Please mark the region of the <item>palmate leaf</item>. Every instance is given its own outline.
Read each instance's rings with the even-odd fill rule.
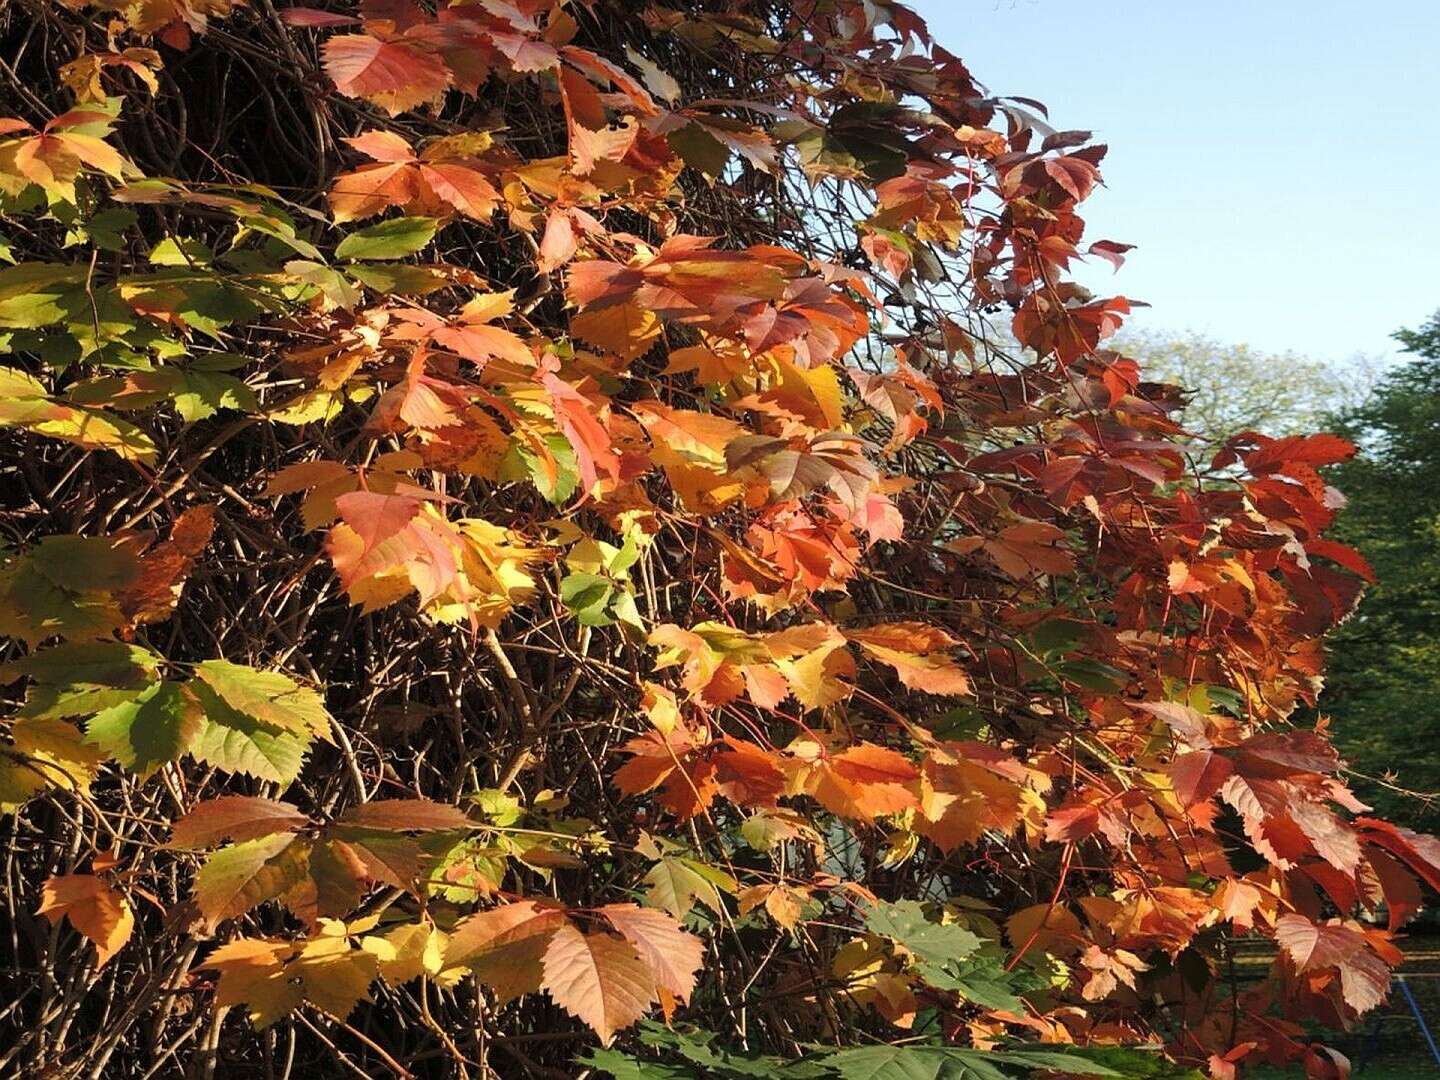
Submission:
[[[1397,953],[1387,933],[1351,918],[1384,900],[1395,928],[1422,903],[1412,872],[1440,881],[1440,842],[1361,819],[1324,735],[1286,727],[1315,704],[1323,633],[1352,610],[1367,563],[1323,536],[1340,503],[1318,471],[1355,452],[1336,437],[1237,435],[1207,475],[1187,467],[1178,388],[1158,387],[1109,340],[1131,307],[1065,280],[1070,261],[1127,247],[1085,238],[1076,205],[1097,186],[1104,149],[989,96],[901,3],[580,4],[363,0],[341,11],[252,12],[233,0],[101,1],[124,45],[159,35],[167,76],[129,51],[77,57],[69,80],[44,79],[45,50],[30,54],[30,121],[0,116],[1,258],[0,347],[0,434],[14,449],[0,577],[0,632],[33,653],[0,673],[28,681],[19,714],[0,719],[0,807],[21,809],[13,886],[112,950],[123,892],[148,904],[132,972],[87,978],[88,946],[58,952],[45,1026],[68,1036],[17,1043],[21,1071],[155,1071],[145,995],[178,993],[166,959],[194,955],[178,935],[240,919],[283,936],[204,945],[219,1004],[271,1025],[300,1006],[341,1018],[387,983],[350,1031],[295,1025],[299,1060],[324,1074],[326,1049],[368,1068],[483,1055],[471,1013],[502,1008],[528,1041],[494,1044],[549,1072],[591,1029],[607,1043],[645,1011],[723,1018],[746,1052],[705,1031],[652,1029],[591,1063],[626,1076],[843,1080],[1164,1075],[1163,1059],[1052,1046],[984,1051],[925,1040],[1167,1035],[1169,954],[1203,1001],[1218,975],[1205,961],[1217,921],[1279,939],[1278,971],[1230,1017],[1193,1017],[1182,1048],[1216,1071],[1303,1052],[1277,1012],[1345,1020],[1378,1003]],[[141,178],[108,140],[135,77],[149,90],[126,109],[182,117],[257,42],[268,59],[255,95],[301,96],[304,116],[338,117],[369,163],[337,176],[333,125],[264,126],[264,107],[203,128],[214,155],[179,154],[174,181]],[[268,474],[271,495],[307,492],[301,515],[358,611],[346,612],[292,513],[255,504]],[[78,0],[45,7],[53,38],[102,47],[92,12]],[[1009,309],[1016,348],[1000,356],[956,312]],[[949,860],[1005,911],[936,892],[934,868]],[[240,663],[284,651],[329,688]],[[746,1018],[773,1003],[802,1010],[795,1032]],[[1248,849],[1216,817],[1216,795],[1241,812]],[[86,875],[65,873],[106,835],[118,842]],[[836,1045],[794,1052],[817,1017]],[[1311,885],[1340,919],[1307,919]],[[167,814],[188,805],[165,847],[153,849]],[[172,1053],[207,1029],[185,1018]],[[1241,877],[1236,854],[1268,863]]]
[[[268,727],[306,738],[313,737],[329,741],[332,720],[325,709],[323,698],[315,691],[299,684],[280,672],[261,670],[223,660],[208,660],[196,665],[195,674],[230,709]]]
[[[1022,966],[1008,972],[997,949],[985,953],[939,965],[921,964],[918,972],[929,986],[955,993],[963,1000],[991,1009],[1022,1014],[1026,1007],[1022,995],[1043,989],[1045,984],[1036,974]]]
[[[199,850],[213,847],[226,840],[237,842],[256,839],[283,832],[295,832],[309,824],[309,817],[291,804],[253,796],[230,795],[200,802],[174,824],[168,846],[179,849]]]
[[[279,783],[287,788],[298,776],[312,741],[309,737],[272,729],[227,706],[204,686],[196,688],[204,711],[204,720],[188,750],[195,758],[221,769]]]
[[[19,715],[41,719],[89,716],[108,707],[132,700],[154,682],[162,659],[149,650],[136,645],[118,642],[66,643],[39,651],[0,667],[0,683],[24,676],[32,680]]]
[[[245,1005],[253,1023],[260,1029],[273,1024],[306,1001],[334,1017],[344,1019],[360,1001],[369,1000],[369,987],[379,971],[380,961],[374,953],[356,945],[344,924],[327,919],[317,934],[302,942],[267,939],[237,939],[219,947],[200,966],[220,972],[216,996],[217,1005]]]
[[[450,937],[444,960],[444,967],[465,966],[471,968],[480,981],[491,987],[500,1003],[539,989],[543,980],[542,961],[552,937],[566,921],[563,910],[529,901],[519,901],[473,915],[461,922]]]
[[[222,921],[242,914],[264,901],[278,897],[304,880],[310,869],[311,844],[293,833],[282,832],[236,843],[213,852],[195,875],[192,890],[193,898],[209,926],[213,927]]]
[[[665,913],[628,904],[610,904],[597,910],[633,945],[653,975],[656,986],[683,1004],[688,1002],[695,985],[697,973],[703,963],[705,948],[701,939],[684,931],[678,922]]]
[[[640,1028],[640,1042],[661,1054],[661,1060],[654,1061],[613,1051],[593,1051],[581,1060],[615,1078],[724,1078],[774,1078],[778,1080],[1015,1080],[1035,1074],[1062,1074],[1118,1080],[1202,1080],[1200,1072],[1175,1065],[1156,1050],[1116,1047],[1081,1048],[1072,1046],[1020,1047],[987,1051],[970,1048],[930,1044],[880,1045],[787,1058],[726,1049],[713,1031],[669,1029],[647,1020]]]
[[[389,220],[351,232],[336,248],[336,257],[349,260],[396,259],[413,254],[427,245],[437,232],[436,219],[425,217],[403,217]]]
[[[20,717],[12,723],[9,746],[0,746],[0,811],[10,812],[47,788],[86,793],[103,760],[102,756],[94,747],[83,741],[82,733],[65,719]]]
[[[647,899],[652,905],[665,910],[677,918],[683,918],[698,901],[716,912],[723,909],[722,891],[733,893],[736,885],[728,875],[683,857],[664,856],[656,862],[645,878]]]
[[[865,1047],[826,1055],[818,1059],[842,1080],[1001,1080],[1038,1073],[1056,1072],[1077,1076],[1132,1080],[1149,1077],[1200,1078],[1198,1071],[1174,1067],[1160,1053],[1120,1048],[1046,1048],[985,1051],[959,1047],[912,1045]]]

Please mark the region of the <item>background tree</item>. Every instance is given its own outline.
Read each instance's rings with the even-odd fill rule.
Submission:
[[[1348,504],[1337,525],[1336,536],[1361,550],[1377,576],[1354,615],[1336,633],[1329,647],[1329,668],[1323,710],[1333,716],[1337,741],[1355,768],[1377,777],[1389,777],[1400,787],[1429,793],[1440,792],[1440,576],[1440,354],[1440,316],[1415,329],[1396,333],[1410,359],[1384,376],[1364,405],[1336,413],[1330,427],[1357,442],[1359,455],[1330,471],[1329,479],[1346,494]],[[1360,783],[1361,795],[1385,812],[1436,825],[1440,808],[1374,783]]]
[[[1181,419],[1200,447],[1214,448],[1241,430],[1255,430],[1278,436],[1321,430],[1330,415],[1362,404],[1381,372],[1379,362],[1359,355],[1341,364],[1311,359],[1294,353],[1269,353],[1242,343],[1227,343],[1197,332],[1125,331],[1118,346],[1140,362],[1147,378],[1178,385],[1185,391]]]

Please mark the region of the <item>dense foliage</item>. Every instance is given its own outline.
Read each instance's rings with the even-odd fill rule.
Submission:
[[[1440,824],[1440,807],[1426,797],[1440,790],[1440,723],[1433,703],[1440,699],[1440,488],[1434,479],[1440,475],[1440,319],[1434,318],[1418,330],[1397,333],[1409,357],[1385,377],[1364,405],[1339,413],[1333,423],[1358,445],[1361,453],[1333,470],[1330,478],[1346,492],[1349,502],[1337,525],[1337,537],[1361,550],[1378,576],[1350,621],[1330,641],[1324,711],[1333,715],[1336,740],[1343,744],[1354,768],[1372,779],[1357,782],[1364,798],[1389,813],[1404,814],[1410,822],[1432,828]]]
[[[1259,1059],[1341,1072],[1304,1024],[1343,1025],[1383,1001],[1400,951],[1391,939],[1440,876],[1440,842],[1364,815],[1323,732],[1291,724],[1319,687],[1323,635],[1352,609],[1369,568],[1325,535],[1340,500],[1316,472],[1353,451],[1338,437],[1238,435],[1199,469],[1182,452],[1178,395],[1106,345],[1130,306],[1066,282],[1074,259],[1123,260],[1124,244],[1083,241],[1078,214],[1106,151],[1083,132],[1050,130],[1036,103],[991,97],[906,7],[882,0],[652,4],[491,0],[423,8],[404,0],[278,10],[271,0],[15,0],[0,14],[10,119],[0,120],[6,270],[0,270],[0,399],[6,502],[0,609],[10,700],[0,778],[7,818],[4,1071],[38,1075],[491,1075],[997,1077],[1034,1071],[1136,1077],[1196,1066],[1221,1079]],[[1268,978],[1237,983],[1232,938],[1277,942]]]

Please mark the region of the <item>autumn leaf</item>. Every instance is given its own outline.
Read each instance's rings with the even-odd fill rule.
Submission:
[[[222,945],[209,954],[203,966],[220,972],[214,999],[216,1006],[245,1006],[252,1024],[262,1029],[273,1024],[297,1008],[303,1000],[303,989],[285,976],[285,962],[294,951],[289,942],[240,938]]]
[[[1390,972],[1384,961],[1373,951],[1365,933],[1335,920],[1320,925],[1302,915],[1286,914],[1276,920],[1275,939],[1300,973],[1333,969],[1337,972],[1344,1001],[1357,1013],[1364,1013],[1383,1003],[1390,985]]]
[[[325,70],[341,93],[354,97],[364,97],[394,115],[441,97],[451,82],[452,74],[440,58],[423,50],[417,43],[404,40],[384,41],[366,34],[351,34],[332,37],[326,41],[323,52]]]
[[[254,796],[228,795],[200,802],[175,823],[172,828],[169,846],[181,849],[202,850],[214,847],[224,840],[239,841],[252,840],[282,832],[295,832],[309,825],[309,817],[290,804]]]
[[[653,975],[656,986],[683,1004],[688,1002],[695,985],[697,973],[704,961],[704,941],[682,930],[676,919],[662,912],[629,904],[612,904],[599,907],[598,912],[632,944]]]
[[[225,920],[243,914],[264,901],[276,898],[303,880],[309,868],[310,847],[291,832],[278,832],[235,843],[214,851],[195,875],[192,894],[195,903],[211,928]]]
[[[349,809],[337,819],[338,823],[383,831],[441,831],[473,827],[470,818],[458,807],[438,803],[424,799],[388,799],[361,803]]]
[[[641,308],[632,302],[581,312],[572,318],[570,328],[573,335],[618,356],[628,363],[644,355],[661,337],[660,323],[653,313]]]
[[[376,956],[380,977],[390,986],[399,986],[423,975],[433,978],[441,975],[449,936],[427,922],[402,923],[381,934],[364,936],[361,942],[362,948]]]
[[[904,686],[923,692],[945,695],[967,695],[972,692],[969,678],[961,667],[946,652],[959,643],[939,628],[917,623],[894,623],[846,632],[847,639],[857,643],[866,654],[892,668]]]
[[[444,968],[463,966],[470,968],[479,980],[490,986],[501,1003],[540,989],[543,979],[542,962],[551,940],[561,927],[568,926],[564,913],[558,908],[542,906],[532,901],[517,901],[467,918],[459,924],[451,935],[444,955]]]
[[[99,770],[104,757],[95,747],[84,741],[81,732],[71,724],[60,718],[21,716],[12,723],[9,746],[0,746],[0,811],[11,812],[36,795],[51,788],[85,794]]]
[[[224,1006],[244,1006],[256,1028],[267,1028],[307,1001],[330,1015],[343,1020],[361,1000],[369,1000],[368,987],[378,973],[379,961],[373,953],[353,945],[343,923],[327,923],[313,938],[297,943],[271,939],[238,938],[214,950],[200,966],[220,972],[214,1002]]]
[[[70,874],[48,878],[42,889],[40,907],[36,910],[57,925],[63,917],[96,946],[97,967],[102,966],[130,939],[135,925],[134,915],[126,898],[115,892],[102,876],[83,874]]]
[[[557,929],[546,947],[543,959],[543,986],[556,1003],[594,1030],[604,1045],[609,1045],[617,1031],[629,1026],[641,1018],[655,999],[656,988],[654,975],[634,946],[623,938],[604,932],[584,933],[567,923]]]
[[[1199,750],[1177,756],[1171,763],[1168,769],[1177,797],[1183,806],[1190,807],[1210,799],[1219,791],[1233,771],[1233,765],[1228,758],[1208,750]]]

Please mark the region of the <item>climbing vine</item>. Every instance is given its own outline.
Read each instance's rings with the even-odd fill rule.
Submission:
[[[1324,533],[1343,501],[1318,471],[1354,453],[1339,437],[1240,435],[1202,462],[1172,416],[1181,399],[1106,344],[1131,309],[1067,279],[1076,260],[1124,264],[1126,244],[1081,238],[1105,150],[1086,132],[1053,129],[1038,102],[992,95],[904,6],[886,0],[337,2],[322,10],[255,0],[15,0],[0,15],[6,119],[0,119],[0,415],[5,500],[0,596],[8,707],[0,756],[6,875],[3,1071],[37,1076],[328,1075],[905,1078],[1031,1074],[1229,1077],[1261,1060],[1337,1077],[1348,1069],[1305,1025],[1344,1026],[1385,1000],[1399,931],[1440,877],[1440,841],[1365,815],[1323,730],[1289,723],[1321,690],[1321,638],[1351,611],[1370,569]],[[1268,976],[1239,981],[1233,947],[1243,937],[1274,942]]]

